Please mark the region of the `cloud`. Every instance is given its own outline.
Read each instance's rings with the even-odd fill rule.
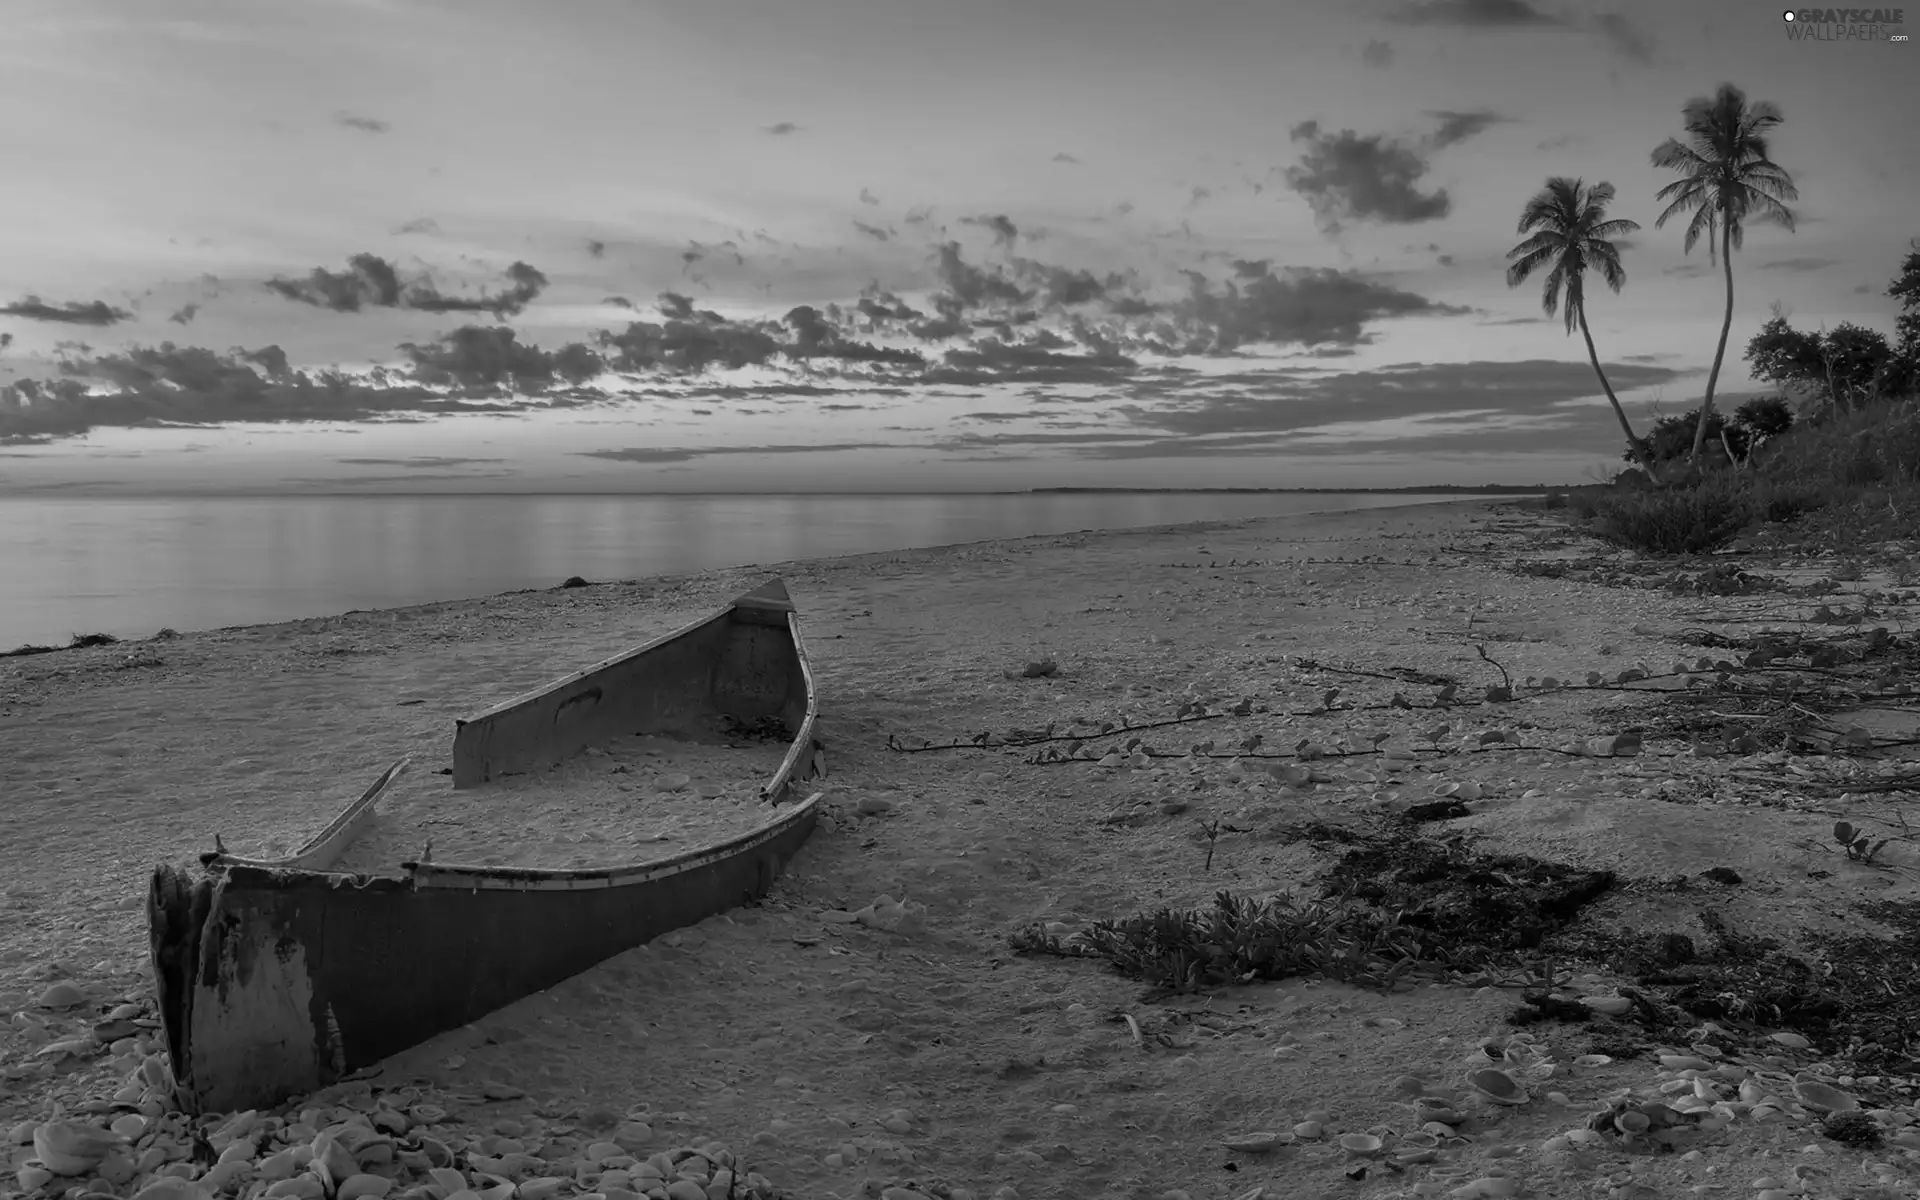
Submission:
[[[547,277],[537,269],[524,262],[516,261],[506,270],[509,286],[497,292],[469,299],[444,296],[438,292],[430,282],[424,280],[413,285],[406,295],[406,307],[428,312],[442,313],[465,312],[472,313],[485,312],[504,317],[518,314],[544,291],[548,283]]]
[[[1604,40],[1615,56],[1633,63],[1648,64],[1654,60],[1650,38],[1626,14],[1605,11],[1578,23],[1543,11],[1527,0],[1407,0],[1387,18],[1398,23],[1477,29],[1510,29],[1548,28],[1590,33]]]
[[[1010,218],[1003,214],[970,216],[960,218],[960,223],[985,228],[992,233],[997,245],[1011,247],[1019,237],[1019,231]]]
[[[279,346],[222,353],[170,344],[97,357],[79,344],[62,345],[64,378],[46,385],[62,402],[0,411],[0,437],[61,437],[96,427],[186,422],[396,419],[401,414],[477,411],[504,413],[576,404],[634,393],[610,378],[665,380],[675,396],[841,398],[850,386],[864,400],[877,392],[904,395],[931,387],[1069,383],[1138,388],[1166,375],[1144,356],[1226,356],[1260,343],[1331,351],[1369,343],[1372,323],[1403,316],[1446,316],[1468,312],[1357,273],[1330,269],[1275,269],[1270,260],[1232,260],[1224,280],[1188,271],[1184,292],[1150,291],[1138,277],[1008,253],[994,261],[971,262],[957,240],[936,246],[930,263],[935,285],[927,303],[910,305],[875,282],[850,304],[798,305],[778,318],[729,316],[676,291],[659,293],[655,315],[552,348],[526,342],[506,325],[467,325],[434,339],[401,344],[402,364],[359,375],[293,369]],[[318,269],[308,279],[272,281],[273,291],[302,303],[343,312],[382,308],[438,312],[516,312],[546,285],[546,277],[523,262],[508,270],[508,285],[471,299],[445,296],[429,280],[408,281],[386,259],[363,253],[340,271]],[[796,372],[801,378],[742,386],[702,381],[702,373],[749,368]],[[1008,244],[1021,235],[1009,218],[977,217]],[[631,310],[626,297],[609,296],[601,303]]]
[[[877,206],[882,202],[867,188],[863,187],[860,192],[858,197],[861,203],[870,206]]]
[[[350,258],[346,272],[334,272],[316,267],[305,281],[276,277],[265,284],[269,289],[289,299],[338,312],[358,312],[363,306],[398,307],[401,296],[401,287],[396,269],[382,257],[369,253],[361,253]]]
[[[169,321],[183,326],[189,324],[199,312],[200,305],[196,303],[187,303],[168,317]]]
[[[1386,223],[1415,223],[1447,216],[1452,202],[1444,188],[1425,194],[1416,186],[1429,169],[1426,161],[1413,147],[1379,134],[1363,137],[1349,129],[1336,134],[1322,132],[1317,122],[1309,120],[1292,128],[1291,138],[1309,145],[1298,166],[1288,167],[1285,176],[1289,187],[1309,202],[1323,231],[1338,232],[1345,220],[1374,220]]]
[[[614,461],[645,464],[686,462],[698,458],[725,455],[829,453],[856,450],[894,448],[886,443],[848,442],[819,444],[773,444],[748,446],[685,448],[636,447],[575,452],[580,456]]]
[[[855,219],[852,223],[857,230],[864,235],[877,241],[884,242],[888,241],[892,234],[887,230]]]
[[[1440,121],[1440,128],[1430,136],[1429,143],[1439,149],[1459,143],[1477,135],[1494,124],[1508,122],[1513,119],[1488,110],[1462,111],[1429,111],[1426,115]]]
[[[1852,289],[1853,294],[1864,295],[1868,295],[1876,293],[1879,289],[1876,285],[1864,283],[1857,285]]]
[[[366,133],[381,134],[388,132],[391,127],[390,123],[379,119],[341,112],[335,114],[334,119],[339,125]]]
[[[221,354],[201,348],[162,343],[156,347],[136,346],[120,353],[70,359],[62,364],[62,378],[48,384],[22,379],[13,386],[33,401],[29,407],[0,411],[0,442],[27,442],[76,435],[98,427],[133,427],[163,423],[358,421],[402,412],[507,411],[506,407],[468,404],[416,386],[376,386],[329,372],[304,373],[290,370],[279,346]],[[36,397],[52,397],[57,403],[43,403]]]
[[[589,256],[596,260],[604,258],[607,246],[604,241],[597,239],[589,239],[586,243],[586,249]]]
[[[1135,398],[1097,416],[1120,421],[1073,432],[1046,430],[956,434],[939,443],[949,450],[1049,445],[1076,457],[1113,460],[1323,452],[1344,447],[1429,453],[1448,448],[1531,451],[1554,447],[1605,452],[1617,439],[1589,365],[1583,359],[1395,365],[1366,371],[1249,373],[1227,388],[1204,376],[1172,385],[1137,387]],[[1684,373],[1672,368],[1610,362],[1607,372],[1623,390],[1670,382]]]
[[[787,136],[801,131],[802,127],[792,122],[783,121],[762,127],[762,132],[774,136]]]
[[[1796,256],[1767,262],[1759,265],[1761,269],[1795,272],[1807,272],[1820,270],[1840,264],[1838,259],[1813,256]]]
[[[1368,41],[1361,51],[1361,58],[1364,64],[1381,69],[1388,66],[1394,61],[1394,50],[1391,44],[1383,40],[1374,39]]]
[[[1599,13],[1592,20],[1592,26],[1618,56],[1634,63],[1649,64],[1653,58],[1651,41],[1626,15],[1615,12]]]
[[[20,301],[0,307],[0,316],[9,316],[27,320],[100,327],[107,327],[133,318],[132,313],[97,300],[89,303],[71,302],[56,305],[44,303],[37,295],[27,295]]]
[[[1387,18],[1398,23],[1420,25],[1447,25],[1471,28],[1515,28],[1560,25],[1562,20],[1539,10],[1525,0],[1409,0]]]
[[[499,463],[505,460],[497,458],[485,458],[442,456],[419,456],[407,458],[337,458],[336,462],[346,465],[395,466],[418,470],[438,470],[473,464]]]
[[[430,386],[493,389],[508,387],[520,393],[539,394],[561,383],[581,384],[603,373],[607,365],[600,353],[583,343],[570,343],[553,352],[519,341],[516,332],[507,326],[466,326],[455,330],[429,343],[402,343],[399,348],[411,362],[413,381]]]
[[[1455,256],[1448,254],[1439,254],[1436,260],[1439,265],[1444,266],[1454,266],[1456,261]]]
[[[949,241],[936,249],[936,275],[950,297],[962,308],[976,307],[986,302],[1021,303],[1027,299],[1029,293],[997,271],[987,271],[965,262],[958,242]]]
[[[885,348],[847,338],[839,331],[837,318],[810,306],[797,306],[786,314],[782,322],[794,335],[792,343],[781,348],[782,353],[795,360],[836,359],[845,362],[879,363],[915,368],[925,362],[918,350]]]
[[[394,265],[371,252],[350,257],[347,271],[336,272],[316,267],[304,281],[277,277],[266,282],[267,288],[288,299],[342,313],[358,312],[365,308],[402,308],[435,313],[488,312],[501,316],[518,314],[539,295],[549,283],[543,273],[523,262],[514,262],[506,272],[510,286],[494,293],[472,298],[451,297],[441,293],[428,277],[404,286]]]
[[[1565,148],[1584,140],[1584,136],[1579,134],[1562,134],[1540,141],[1534,148],[1538,151],[1550,151]]]
[[[1051,161],[1057,163],[1077,165],[1082,161],[1070,154],[1063,151],[1055,154]]]
[[[438,235],[441,231],[435,220],[429,217],[411,219],[392,230],[395,235]]]
[[[1191,276],[1191,290],[1185,302],[1175,309],[1177,318],[1206,339],[1201,353],[1226,353],[1253,344],[1352,344],[1362,340],[1364,324],[1382,318],[1417,315],[1461,315],[1471,310],[1437,302],[1358,275],[1329,268],[1293,268],[1280,275],[1269,274],[1242,284],[1228,283],[1217,293],[1197,275]]]

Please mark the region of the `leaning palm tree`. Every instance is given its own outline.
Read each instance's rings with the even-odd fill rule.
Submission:
[[[1542,298],[1543,309],[1550,317],[1563,307],[1567,335],[1578,328],[1584,338],[1594,370],[1624,432],[1629,446],[1650,479],[1655,478],[1655,468],[1648,445],[1635,436],[1629,421],[1601,366],[1586,318],[1584,295],[1585,271],[1591,266],[1616,294],[1624,287],[1625,273],[1612,239],[1641,228],[1634,220],[1606,219],[1606,208],[1616,194],[1611,183],[1601,182],[1588,189],[1581,180],[1553,176],[1525,206],[1517,231],[1532,235],[1509,251],[1508,286],[1517,286],[1543,267],[1549,267]]]
[[[1724,82],[1713,97],[1696,97],[1685,105],[1683,124],[1689,138],[1686,143],[1670,137],[1651,153],[1654,166],[1681,172],[1685,177],[1660,189],[1655,199],[1672,201],[1655,221],[1659,228],[1678,212],[1694,211],[1686,230],[1682,249],[1689,253],[1702,232],[1707,234],[1711,262],[1716,256],[1724,268],[1726,297],[1725,313],[1690,456],[1696,463],[1702,451],[1731,324],[1734,303],[1731,253],[1743,244],[1743,227],[1747,217],[1776,220],[1792,231],[1795,217],[1782,201],[1798,199],[1791,177],[1768,157],[1770,131],[1784,120],[1778,107],[1768,102],[1748,102],[1742,89]]]

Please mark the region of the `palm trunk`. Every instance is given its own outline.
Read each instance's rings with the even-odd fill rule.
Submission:
[[[1625,436],[1630,450],[1640,462],[1650,481],[1658,482],[1658,476],[1650,453],[1645,446],[1635,435],[1628,418],[1611,387],[1598,359],[1595,345],[1590,333],[1582,305],[1578,312],[1579,324],[1594,369],[1604,392],[1614,411]]]
[[[1734,296],[1731,266],[1730,221],[1723,218],[1721,222],[1721,254],[1726,287],[1726,307],[1715,356],[1707,382],[1690,459],[1698,464],[1703,449],[1717,382],[1722,366],[1733,314]]]

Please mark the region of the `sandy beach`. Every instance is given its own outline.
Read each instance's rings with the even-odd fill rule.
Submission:
[[[404,752],[417,756],[393,803],[441,781],[455,719],[690,621],[776,573],[793,592],[818,677],[830,813],[766,902],[680,931],[391,1062],[369,1087],[416,1087],[479,1138],[501,1121],[569,1123],[584,1110],[649,1108],[662,1143],[713,1137],[795,1196],[1007,1195],[1085,1200],[1112,1197],[1401,1194],[1420,1177],[1379,1170],[1355,1183],[1339,1148],[1307,1140],[1277,1155],[1229,1152],[1221,1140],[1331,1114],[1330,1133],[1410,1128],[1397,1076],[1458,1079],[1482,1038],[1509,1033],[1510,989],[1445,985],[1387,994],[1303,979],[1157,1001],[1098,961],[1016,955],[1007,936],[1032,922],[1086,923],[1211,902],[1216,893],[1311,892],[1326,855],[1291,832],[1306,822],[1368,821],[1417,800],[1474,797],[1449,827],[1489,846],[1650,882],[1613,889],[1582,920],[1641,930],[1698,931],[1703,904],[1796,948],[1840,929],[1879,929],[1854,904],[1915,900],[1912,846],[1889,847],[1890,870],[1852,870],[1821,844],[1833,816],[1780,802],[1767,756],[1703,759],[1651,737],[1634,757],[1578,757],[1553,747],[1626,731],[1621,691],[1528,692],[1518,704],[1429,710],[1435,679],[1456,680],[1463,701],[1497,684],[1673,664],[1681,630],[1750,630],[1762,603],[1515,573],[1514,562],[1608,553],[1526,507],[1479,502],[983,543],[542,591],[0,660],[0,768],[9,864],[0,891],[0,1014],[39,1013],[0,1028],[0,1129],[115,1088],[101,1064],[35,1056],[73,1017],[35,1008],[49,982],[73,980],[98,1012],[146,995],[144,895],[151,867],[212,848],[262,855],[298,844]],[[1222,757],[1151,759],[1134,768],[1028,761],[1033,751],[993,747],[907,753],[895,748],[1071,722],[1166,720],[1195,701],[1217,714],[1245,701],[1244,713],[1146,737],[1155,751],[1242,742],[1408,746],[1509,729],[1517,746],[1479,744],[1452,754],[1325,761],[1297,781]],[[1510,1165],[1540,1197],[1589,1193],[1515,1151],[1571,1127],[1618,1090],[1660,1082],[1649,1058],[1574,1067],[1588,1042],[1578,1026],[1534,1026],[1571,1108],[1542,1101],[1501,1114],[1491,1133],[1442,1157],[1455,1185]],[[1714,1182],[1737,1194],[1817,1135],[1794,1123],[1737,1125],[1702,1142],[1700,1155],[1585,1165],[1583,1179],[1628,1171],[1663,1195]],[[886,895],[926,906],[919,927],[898,933],[820,919]],[[1720,868],[1737,871],[1741,886],[1682,894],[1650,884]],[[1862,1158],[1831,1144],[1822,1166],[1837,1179]],[[481,1084],[501,1080],[525,1095],[483,1103]],[[1058,673],[1023,679],[1022,665],[1044,658]]]

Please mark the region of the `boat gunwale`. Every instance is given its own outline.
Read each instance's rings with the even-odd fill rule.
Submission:
[[[626,886],[671,877],[742,853],[775,838],[812,816],[827,794],[819,790],[800,803],[727,840],[690,847],[665,858],[598,868],[531,868],[409,862],[401,864],[402,874],[336,871],[283,866],[267,861],[226,858],[207,863],[214,873],[232,878],[235,871],[263,876],[283,885],[325,881],[336,887],[366,887],[380,885],[417,889],[476,890],[570,891]]]
[[[278,858],[262,858],[228,854],[218,850],[200,856],[203,865],[239,865],[263,869],[296,870],[335,874],[323,866],[311,865],[311,860],[324,854],[329,863],[353,843],[365,822],[372,818],[378,801],[409,769],[412,756],[403,756],[385,771],[360,797],[338,813],[332,820],[291,854]]]
[[[809,654],[801,631],[798,612],[790,608],[786,614],[786,627],[799,668],[804,689],[804,714],[800,729],[795,731],[785,756],[773,776],[760,790],[761,800],[777,806],[785,792],[792,787],[794,774],[800,767],[802,755],[816,753],[814,732],[817,718],[817,698],[816,683]]]

